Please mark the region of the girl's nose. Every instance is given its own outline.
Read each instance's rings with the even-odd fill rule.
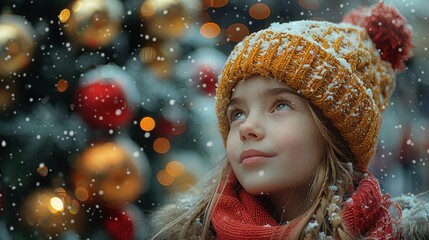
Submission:
[[[264,132],[262,127],[258,121],[257,122],[255,118],[247,118],[239,127],[240,140],[244,142],[248,140],[259,140],[263,138],[264,136]]]

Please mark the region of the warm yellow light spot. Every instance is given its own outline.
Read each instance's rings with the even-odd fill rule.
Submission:
[[[77,187],[74,192],[76,197],[79,201],[86,201],[88,199],[89,195],[88,190],[84,187]]]
[[[152,47],[145,47],[141,49],[139,54],[140,60],[143,63],[149,63],[153,62],[156,58],[156,50]]]
[[[78,213],[80,208],[80,206],[79,202],[75,199],[73,199],[69,207],[69,212],[74,215]]]
[[[174,177],[173,177],[167,173],[168,172],[164,169],[162,170],[160,170],[157,175],[158,182],[162,185],[167,186],[171,185],[174,181]]]
[[[184,172],[185,168],[183,164],[179,161],[171,161],[166,165],[166,169],[167,173],[173,177],[177,177],[181,176]]]
[[[213,22],[210,22],[203,24],[200,29],[200,34],[205,37],[208,38],[214,38],[218,36],[221,30],[219,26],[215,23]]]
[[[141,5],[140,12],[141,16],[147,18],[147,17],[151,17],[156,13],[158,6],[157,7],[157,2],[152,0],[147,0]]]
[[[59,92],[63,92],[67,90],[68,86],[68,84],[67,80],[61,79],[57,82],[56,87]]]
[[[152,131],[155,127],[155,120],[151,117],[143,117],[145,118],[141,119],[140,124],[141,129],[145,131]]]
[[[50,200],[50,204],[53,209],[59,212],[64,210],[64,205],[62,201],[59,197],[52,197]]]
[[[228,0],[205,0],[203,1],[204,5],[214,8],[219,8],[225,6],[228,2]]]
[[[54,190],[57,195],[63,199],[65,199],[67,195],[66,191],[64,190],[66,189],[61,188],[57,188]]]
[[[229,39],[230,40],[234,42],[239,42],[245,37],[248,35],[249,35],[249,29],[243,24],[239,23],[235,23],[228,27],[226,31],[226,34]]]
[[[67,22],[70,16],[70,10],[68,9],[63,9],[60,13],[58,17],[59,17],[59,20],[63,23]]]
[[[157,139],[156,139],[153,145],[154,150],[158,153],[165,153],[169,151],[170,147],[170,143],[168,139],[164,138],[159,138]]]
[[[270,9],[266,4],[262,3],[257,3],[253,5],[252,5],[249,11],[250,16],[258,20],[266,19],[270,14]]]
[[[79,0],[78,0],[74,2],[72,6],[72,10],[75,12],[81,11],[80,10],[82,6],[82,2]]]
[[[175,180],[174,188],[176,188],[173,190],[180,192],[184,192],[188,190],[193,187],[197,183],[197,179],[195,175],[188,171],[185,171],[182,176],[181,176]]]

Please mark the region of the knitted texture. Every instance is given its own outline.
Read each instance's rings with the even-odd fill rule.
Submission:
[[[216,234],[217,239],[222,240],[236,240],[234,239],[251,240],[278,239],[291,239],[290,236],[292,232],[299,222],[299,219],[289,224],[280,226],[272,216],[266,205],[261,197],[252,195],[243,190],[241,186],[238,187],[238,181],[233,173],[229,179],[224,191],[219,197],[219,201],[213,213],[212,221]]]
[[[355,236],[362,234],[370,239],[400,239],[401,235],[400,225],[401,213],[401,209],[399,205],[393,202],[389,194],[382,195],[377,179],[374,176],[370,175],[361,181],[356,191],[344,204],[343,217],[349,231]],[[397,211],[397,216],[390,214]],[[390,210],[391,206],[394,209]]]
[[[297,21],[283,24],[275,23],[268,28],[252,34],[236,45],[225,65],[219,78],[217,93],[216,109],[220,133],[225,141],[229,130],[229,126],[226,114],[226,108],[229,102],[232,90],[236,83],[256,75],[284,81],[288,86],[295,90],[303,97],[318,107],[340,132],[348,144],[355,157],[354,166],[360,170],[365,171],[370,160],[374,155],[381,121],[381,112],[387,107],[391,95],[395,87],[395,72],[390,63],[381,59],[379,54],[365,29],[348,23],[335,23],[316,21]]]
[[[219,201],[213,213],[212,221],[218,240],[247,239],[257,240],[268,239],[291,239],[291,235],[299,223],[300,219],[295,220],[288,224],[279,226],[261,200],[261,197],[251,195],[240,187],[234,175],[232,175],[229,180],[223,194],[219,197]],[[345,201],[343,216],[345,223],[353,237],[363,237],[370,239],[401,239],[399,227],[400,209],[398,208],[398,217],[394,216],[389,213],[388,209],[393,203],[388,195],[384,195],[380,192],[378,182],[373,176],[369,175],[368,177],[361,181],[360,185],[349,200]]]

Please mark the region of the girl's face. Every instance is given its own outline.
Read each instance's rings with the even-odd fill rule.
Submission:
[[[324,139],[315,122],[305,101],[284,83],[276,80],[259,77],[252,77],[236,85],[231,97],[231,101],[227,108],[227,114],[230,125],[226,146],[228,159],[239,181],[245,190],[252,194],[262,194],[283,192],[307,189],[310,183],[313,174],[324,153]]]

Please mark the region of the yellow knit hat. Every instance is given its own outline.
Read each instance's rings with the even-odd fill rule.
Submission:
[[[236,45],[229,57],[220,75],[218,84],[216,108],[220,132],[225,142],[229,130],[229,126],[226,114],[226,108],[230,100],[231,92],[236,83],[256,75],[269,78],[285,81],[288,86],[295,90],[303,97],[317,106],[339,131],[347,142],[355,157],[354,167],[365,171],[375,152],[379,130],[381,123],[381,112],[387,107],[391,95],[395,87],[395,72],[391,63],[382,59],[370,36],[365,28],[344,22],[337,24],[324,21],[298,21],[283,24],[275,23],[268,28],[252,34]],[[351,17],[365,23],[353,13]],[[407,32],[412,34],[406,26],[402,26]],[[408,51],[405,45],[400,52]],[[403,58],[407,58],[410,54],[406,52]],[[375,7],[365,10],[370,11]]]

